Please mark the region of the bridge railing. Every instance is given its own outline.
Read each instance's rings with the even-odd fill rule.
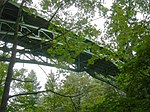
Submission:
[[[19,25],[20,29],[19,27],[19,31],[18,35],[21,36],[22,36],[28,33],[32,33],[26,37],[39,40],[41,40],[41,38],[44,38],[49,40],[53,40],[54,35],[58,33],[54,32],[53,32],[49,30],[42,28],[39,29],[39,27],[34,26],[26,24],[22,22],[20,22]],[[4,35],[8,35],[13,36],[14,34],[15,28],[15,24],[17,24],[13,21],[6,20],[2,19],[0,19],[0,34]]]

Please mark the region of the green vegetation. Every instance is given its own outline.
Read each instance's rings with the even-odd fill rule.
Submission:
[[[75,73],[70,71],[58,70],[57,74],[51,73],[48,74],[47,81],[45,85],[45,91],[41,91],[41,90],[34,71],[27,73],[27,70],[23,69],[19,70],[14,70],[10,90],[13,95],[9,96],[8,104],[7,108],[8,112],[43,112],[41,111],[50,112],[150,112],[150,40],[150,2],[147,0],[115,0],[110,9],[103,6],[103,2],[95,0],[80,0],[76,1],[72,0],[42,0],[40,4],[42,8],[42,12],[50,14],[59,8],[60,6],[61,12],[58,12],[51,22],[48,29],[54,31],[61,31],[62,36],[59,36],[49,43],[53,46],[47,50],[50,55],[60,57],[58,60],[63,63],[64,62],[73,63],[75,58],[86,49],[89,49],[98,56],[93,56],[88,61],[88,65],[95,64],[97,59],[105,59],[116,64],[120,72],[117,76],[110,76],[108,81],[107,74],[102,76],[102,74],[94,74],[94,70],[92,77],[85,73]],[[105,34],[101,35],[101,31],[91,24],[92,19],[97,13],[105,19],[106,19],[104,33]],[[0,96],[2,95],[8,66],[6,63],[0,62]],[[95,42],[99,45],[103,45],[103,49],[95,45],[84,43],[84,37],[88,38]],[[79,11],[76,14],[72,16],[70,9],[73,7]],[[29,0],[30,3],[26,3],[26,8],[30,4],[32,4],[32,0]],[[63,43],[63,46],[56,44],[58,42]],[[60,27],[54,28],[53,24],[54,24]],[[64,74],[64,79],[59,78]],[[97,24],[102,21],[97,20]],[[61,30],[67,29],[67,31],[63,31]],[[99,42],[95,41],[99,39]]]

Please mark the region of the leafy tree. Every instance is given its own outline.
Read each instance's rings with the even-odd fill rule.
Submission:
[[[44,12],[50,14],[60,6],[60,10],[54,18],[49,26],[49,30],[56,32],[58,32],[58,34],[54,35],[55,37],[55,39],[48,44],[53,45],[52,47],[48,49],[48,51],[50,55],[55,57],[56,55],[58,58],[59,62],[64,62],[73,63],[78,55],[85,50],[89,49],[93,49],[94,53],[96,52],[94,49],[93,45],[92,45],[85,39],[89,39],[94,40],[98,38],[101,33],[102,32],[90,23],[92,20],[93,22],[93,18],[96,13],[99,12],[98,14],[101,15],[105,16],[108,9],[107,8],[103,6],[102,1],[92,0],[94,1],[88,0],[82,0],[76,1],[72,0],[64,1],[59,0],[57,1],[52,0],[46,1],[48,0],[43,0],[41,4],[42,7]],[[72,8],[76,10],[75,13],[72,13]],[[64,44],[62,45],[56,44],[58,43]]]
[[[91,112],[92,108],[97,104],[104,101],[106,95],[114,91],[112,87],[105,84],[88,76],[86,73],[79,73],[69,72],[69,73],[65,75],[66,79],[61,79],[60,81],[60,74],[66,73],[64,71],[58,72],[58,76],[57,74],[56,77],[52,72],[49,76],[48,80],[46,84],[46,88],[56,89],[54,90],[61,94],[70,95],[68,96],[79,95],[75,97],[64,97],[51,93],[45,93],[44,96],[41,97],[41,103],[39,106],[39,111],[48,111],[53,112],[57,111],[72,112]],[[54,75],[55,77],[54,79]]]
[[[105,58],[115,63],[120,70],[121,73],[115,77],[116,81],[116,86],[119,92],[111,92],[111,94],[107,94],[103,93],[103,92],[109,93],[110,92],[106,90],[110,88],[106,86],[98,88],[101,83],[97,83],[95,80],[91,82],[92,79],[83,75],[80,77],[75,74],[66,77],[66,80],[62,81],[63,82],[57,80],[58,76],[50,76],[45,88],[54,90],[60,93],[71,95],[75,93],[83,94],[76,97],[65,97],[57,96],[53,93],[46,94],[47,96],[46,98],[44,94],[41,99],[42,104],[40,104],[41,109],[35,111],[40,111],[61,111],[89,111],[100,112],[98,111],[107,112],[143,112],[141,111],[149,112],[150,87],[149,83],[150,65],[150,47],[149,43],[150,41],[149,37],[150,35],[149,31],[150,29],[149,24],[150,2],[147,0],[115,0],[110,10],[109,10],[102,5],[101,1],[93,0],[80,0],[76,1],[72,0],[63,1],[59,0],[43,0],[41,3],[43,13],[47,13],[51,17],[54,10],[61,9],[61,12],[57,13],[49,25],[49,30],[59,33],[55,35],[54,40],[48,43],[50,45],[54,45],[47,50],[51,56],[57,56],[59,61],[66,64],[73,63],[78,55],[86,50],[90,50],[93,53],[99,57],[92,56],[92,59],[89,60],[87,64],[93,64],[97,58]],[[96,27],[90,24],[91,20],[96,12],[97,12],[104,17],[108,17],[107,20],[105,30],[106,28],[106,33],[101,39],[102,41],[105,40],[103,49],[96,45],[93,45],[86,41],[85,37],[93,40],[101,34],[100,30],[96,29]],[[37,97],[31,95],[31,97],[27,96],[14,98],[12,99],[11,103],[16,100],[15,106],[17,111],[34,111],[35,107],[36,100],[33,99]],[[22,84],[24,85],[17,84],[19,91],[31,92],[35,89],[39,89],[34,86],[38,86],[37,81],[33,85],[27,84]],[[24,101],[26,101],[25,104],[29,104],[29,107],[21,108],[24,110],[19,110],[20,104]],[[1,78],[3,81],[5,70],[8,66],[4,66],[3,70],[0,73],[2,73]],[[70,10],[72,7],[78,10],[75,14],[71,14]],[[12,60],[11,69],[10,67],[11,73],[8,75],[12,76],[12,70],[15,60]],[[16,23],[16,30],[15,34],[19,33],[18,32],[17,27],[19,24],[19,20]],[[91,92],[87,91],[92,88],[101,89],[98,91],[95,89]],[[33,71],[27,79],[33,78]],[[22,75],[17,75],[23,79],[26,79],[26,77]],[[143,17],[139,19],[137,15],[142,15]],[[17,39],[17,35],[14,35],[16,39]],[[59,41],[63,45],[58,44]],[[24,69],[21,73],[25,73]],[[111,81],[115,79],[111,77]],[[10,84],[11,80],[8,80],[9,84]],[[16,54],[15,51],[11,54]],[[24,89],[19,88],[23,86]],[[13,106],[9,108],[14,109]],[[16,42],[14,48],[16,48]],[[18,16],[18,20],[20,19]],[[100,92],[102,90],[104,91]]]
[[[59,106],[61,102],[60,101],[61,96],[60,98],[60,96],[50,92],[46,93],[44,93],[41,98],[40,101],[41,102],[39,106],[39,112],[44,111],[55,112]],[[59,82],[58,82],[60,78],[60,75],[56,74],[55,74],[52,72],[48,74],[47,83],[46,81],[45,88],[46,90],[50,90],[58,92],[61,87],[61,83]]]
[[[6,73],[8,68],[8,65],[2,62],[0,62],[0,96],[3,96],[2,95],[3,91],[4,81],[6,77]],[[1,101],[1,97],[0,97],[0,101]]]
[[[149,92],[150,84],[149,86],[150,64],[150,57],[149,53],[150,47],[148,43],[150,42],[149,39],[149,14],[148,15],[149,9],[149,5],[150,3],[147,1],[139,0],[138,2],[133,0],[127,1],[129,0],[116,0],[113,4],[112,8],[112,12],[109,18],[106,37],[110,39],[112,44],[109,46],[113,48],[116,55],[113,55],[113,59],[116,60],[121,59],[117,64],[121,71],[121,73],[116,77],[116,81],[117,87],[123,92],[119,92],[119,94],[112,94],[108,95],[104,101],[105,102],[99,103],[100,104],[94,106],[93,111],[98,112],[100,111],[105,112],[144,112],[149,112],[150,103],[149,100]],[[137,15],[143,15],[143,17],[138,19]]]
[[[13,82],[12,80],[10,96],[16,95],[20,93],[26,93],[26,96],[22,96],[18,95],[17,97],[13,97],[9,99],[8,106],[8,111],[13,112],[11,111],[23,112],[21,111],[32,112],[30,111],[34,112],[36,111],[38,104],[39,95],[38,94],[32,95],[28,95],[28,93],[33,93],[31,92],[39,91],[41,87],[40,86],[35,73],[33,70],[29,73],[27,75],[27,71],[26,69],[22,69],[18,70],[16,69],[14,73]],[[8,64],[1,62],[0,63],[0,92],[1,90],[0,94],[2,97],[3,90],[3,86],[5,82],[6,74],[6,72],[8,68]]]
[[[27,75],[24,75],[28,72],[27,71],[26,69],[19,69],[21,70],[16,70],[14,74],[15,74],[14,76],[14,80],[12,82],[12,93],[16,94],[14,95],[22,93],[26,93],[25,96],[19,95],[15,97],[13,97],[10,99],[10,103],[9,108],[8,110],[12,111],[23,112],[21,111],[31,112],[35,112],[37,111],[37,107],[39,102],[38,103],[39,96],[40,98],[39,94],[28,94],[34,92],[35,92],[40,90],[41,86],[40,87],[38,80],[37,82],[37,78],[35,73],[32,69]]]

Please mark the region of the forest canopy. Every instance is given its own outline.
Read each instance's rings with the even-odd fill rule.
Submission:
[[[15,112],[13,111],[22,112],[22,111],[29,112],[39,112],[43,111],[52,112],[150,112],[150,37],[150,1],[146,0],[116,0],[112,1],[112,5],[109,7],[105,7],[108,1],[86,0],[44,0],[39,1],[40,8],[35,7],[32,0],[23,0],[18,2],[18,0],[2,0],[0,3],[0,18],[6,3],[12,1],[20,5],[17,19],[16,21],[14,34],[15,40],[13,47],[14,51],[10,57],[13,58],[9,64],[0,61],[0,96],[1,106],[0,111],[5,112],[7,107],[7,112]],[[15,62],[18,35],[20,18],[22,10],[24,10],[30,15],[34,14],[36,17],[41,16],[49,22],[47,29],[54,32],[59,32],[61,35],[56,34],[53,40],[47,43],[54,46],[47,48],[47,53],[53,57],[59,56],[58,61],[66,65],[74,63],[77,56],[86,50],[90,50],[94,54],[88,59],[86,71],[88,73],[83,72],[79,73],[59,69],[57,73],[49,73],[47,76],[47,80],[44,91],[42,91],[34,71],[28,73],[26,69],[16,70],[12,70]],[[116,66],[119,71],[114,77],[109,74],[102,75],[101,72],[94,72],[99,68],[103,68],[105,71],[105,65],[99,64],[101,59],[103,59],[116,65]],[[98,29],[98,25],[103,24],[101,18],[105,19],[104,29]],[[95,16],[99,16],[96,19],[97,24],[93,26],[92,21],[95,21]],[[88,43],[86,39],[89,39],[96,44]],[[64,75],[65,79],[60,79],[60,75]],[[42,38],[41,43],[46,41],[46,39]],[[9,89],[14,94],[12,95],[9,94]],[[1,40],[6,37],[0,36]],[[59,42],[64,45],[55,44]],[[9,75],[10,80],[7,79]],[[87,73],[91,75],[90,77]]]

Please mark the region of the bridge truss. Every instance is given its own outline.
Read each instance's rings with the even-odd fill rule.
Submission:
[[[23,11],[22,21],[19,23],[18,44],[17,51],[16,62],[25,63],[37,64],[42,65],[50,66],[74,71],[79,72],[85,71],[91,75],[94,76],[95,73],[100,74],[104,76],[116,76],[119,72],[119,71],[115,64],[111,62],[104,59],[97,59],[93,65],[88,65],[88,59],[90,59],[91,58],[93,54],[91,52],[87,51],[82,52],[79,56],[77,56],[74,63],[73,64],[69,64],[66,62],[59,62],[57,57],[53,58],[51,56],[47,50],[53,45],[47,44],[55,38],[55,35],[59,35],[57,34],[59,33],[48,30],[48,25],[49,25],[48,21],[38,16],[34,18],[34,15],[29,15],[27,12]],[[12,45],[14,40],[15,22],[17,16],[18,6],[12,2],[8,2],[5,7],[1,17],[0,20],[0,61],[5,61],[9,62],[10,60],[10,56],[12,52]],[[88,40],[88,42],[92,42],[93,43],[92,41]],[[30,34],[31,35],[27,35],[25,34]],[[42,41],[44,38],[44,42]],[[87,41],[86,39],[85,42]],[[60,44],[62,43],[57,43]]]

